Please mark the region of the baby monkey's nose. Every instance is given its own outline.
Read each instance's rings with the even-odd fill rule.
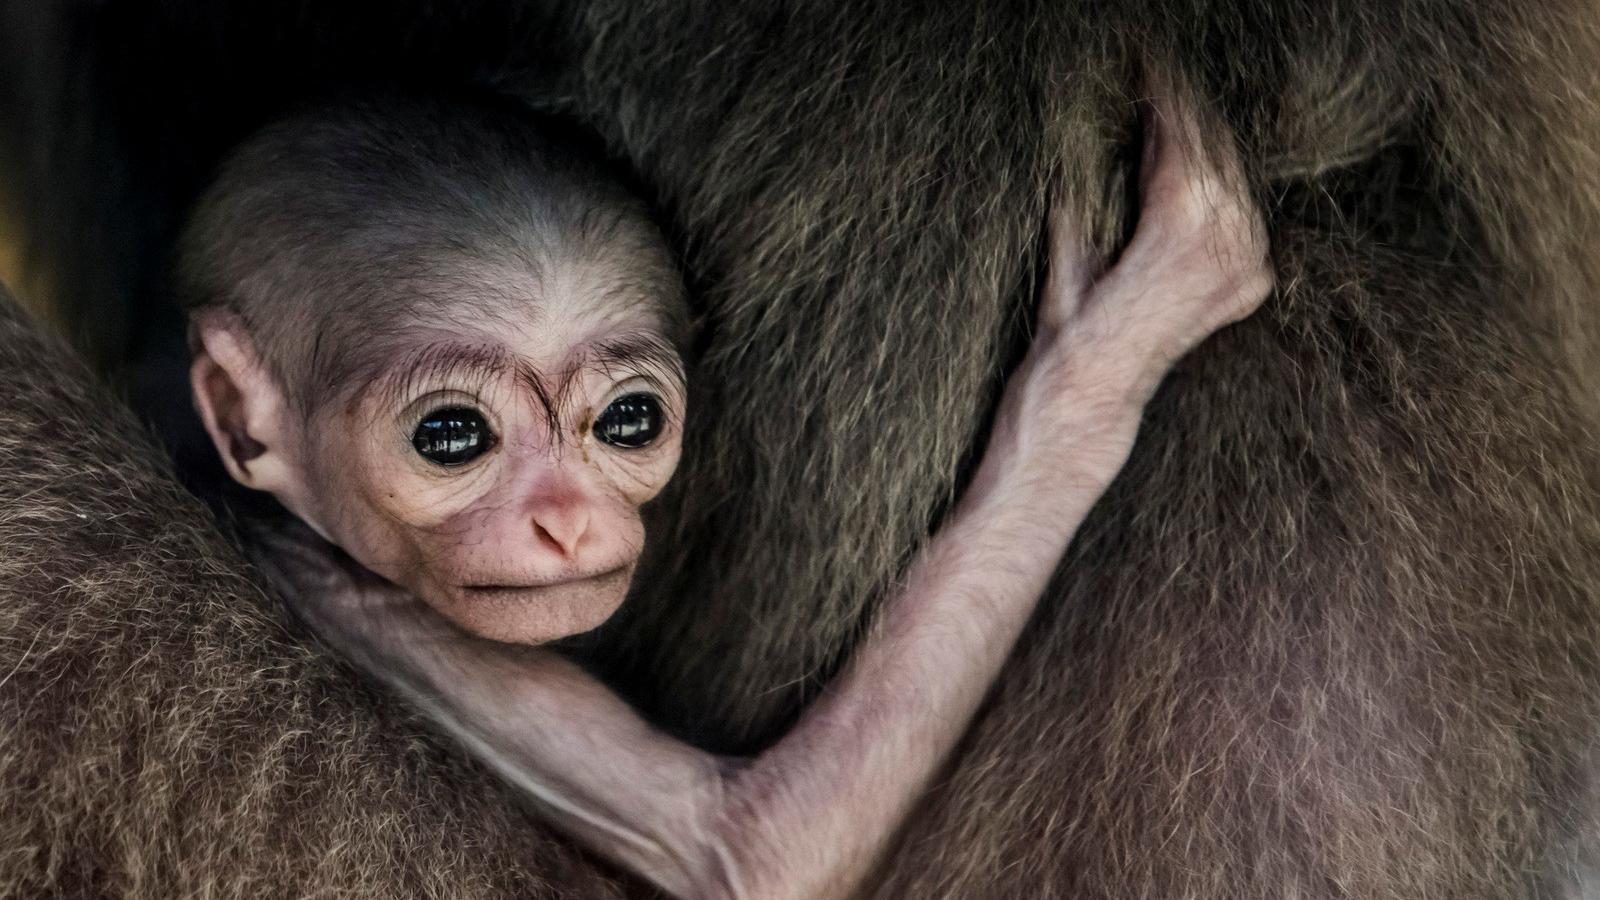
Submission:
[[[542,545],[566,558],[574,558],[590,526],[591,504],[581,491],[570,485],[562,484],[548,487],[538,492],[530,510],[532,527],[536,537]]]

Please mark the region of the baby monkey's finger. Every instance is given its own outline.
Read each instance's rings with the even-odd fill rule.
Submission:
[[[1090,250],[1080,223],[1067,204],[1058,198],[1052,202],[1047,227],[1048,249],[1048,269],[1036,316],[1041,330],[1059,329],[1076,316],[1091,283]]]
[[[1191,107],[1176,100],[1174,89],[1164,81],[1152,79],[1150,92],[1143,102],[1144,143],[1139,174],[1139,186],[1144,208],[1160,207],[1153,200],[1166,201],[1172,193],[1182,194],[1194,186],[1200,176],[1207,175],[1208,163],[1200,149],[1203,144],[1199,120]]]
[[[1177,92],[1161,80],[1152,80],[1153,89],[1147,103],[1145,164],[1140,174],[1142,197],[1138,225],[1128,253],[1134,257],[1158,253],[1173,258],[1174,251],[1205,251],[1210,265],[1200,266],[1225,283],[1252,275],[1263,266],[1267,253],[1266,225],[1250,194],[1239,156],[1231,141],[1220,137],[1207,144],[1194,104],[1181,101]]]
[[[1142,200],[1136,239],[1165,241],[1215,233],[1243,236],[1251,249],[1264,250],[1264,228],[1259,228],[1260,217],[1251,202],[1240,158],[1229,141],[1217,140],[1207,144],[1194,105],[1180,101],[1176,91],[1158,80],[1146,102],[1146,146],[1140,178]]]
[[[1164,243],[1203,230],[1216,202],[1224,195],[1222,175],[1202,148],[1200,127],[1194,112],[1187,106],[1175,102],[1167,90],[1159,90],[1146,101],[1145,150],[1139,175],[1141,204],[1132,248],[1136,251],[1152,241]]]

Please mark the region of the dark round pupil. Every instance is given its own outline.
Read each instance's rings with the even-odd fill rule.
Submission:
[[[431,462],[444,466],[461,465],[471,461],[490,449],[493,436],[482,414],[477,410],[465,407],[450,407],[429,413],[417,426],[412,437],[413,446],[420,455]]]
[[[659,400],[651,394],[628,394],[613,401],[597,418],[594,425],[594,433],[600,441],[620,448],[631,449],[643,447],[655,440],[662,428],[663,418]]]

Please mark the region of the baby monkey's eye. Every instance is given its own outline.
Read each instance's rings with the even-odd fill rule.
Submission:
[[[607,444],[624,449],[637,449],[648,445],[658,437],[663,427],[663,416],[659,399],[653,395],[644,393],[633,393],[619,397],[611,402],[595,420],[593,432],[597,439]]]
[[[417,426],[412,437],[413,446],[419,455],[437,465],[451,467],[466,464],[491,449],[494,442],[494,435],[484,417],[478,410],[467,407],[453,406],[430,412]]]

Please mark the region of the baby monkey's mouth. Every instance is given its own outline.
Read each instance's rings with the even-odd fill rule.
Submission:
[[[486,583],[461,585],[462,589],[470,595],[489,597],[544,590],[582,582],[597,581],[606,581],[626,576],[630,566],[627,562],[613,568],[582,574],[556,577],[551,579],[526,583]]]

